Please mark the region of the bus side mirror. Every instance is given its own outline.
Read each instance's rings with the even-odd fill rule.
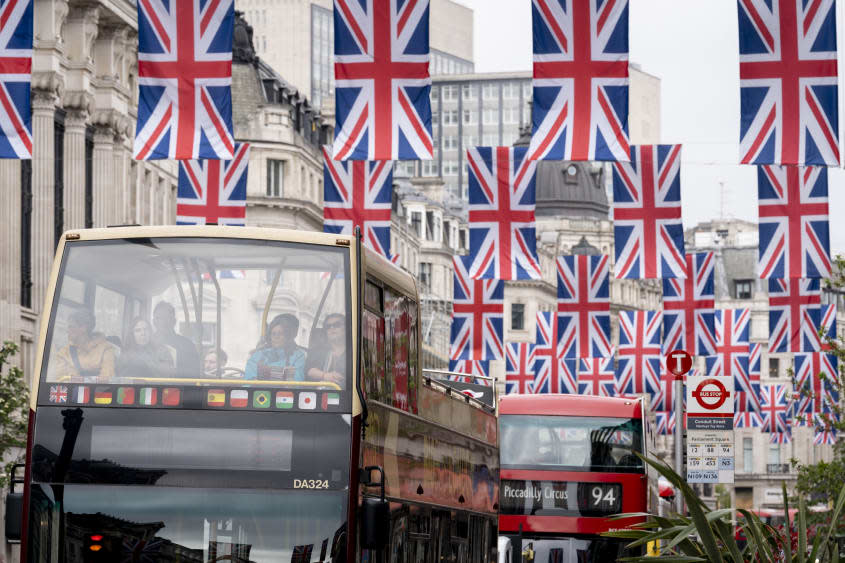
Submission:
[[[23,507],[23,492],[15,492],[15,484],[23,484],[24,480],[17,477],[17,470],[25,468],[24,464],[15,464],[12,468],[10,478],[10,491],[7,495],[5,501],[5,536],[7,543],[18,543],[21,541],[23,522],[22,523]]]
[[[379,550],[385,547],[389,541],[390,515],[389,503],[385,500],[385,492],[384,473],[381,467],[375,466],[369,466],[362,469],[360,481],[363,485],[380,487],[380,498],[365,496],[362,500],[360,514],[361,534],[360,538],[362,549]],[[376,471],[380,474],[380,481],[374,481],[371,474]]]

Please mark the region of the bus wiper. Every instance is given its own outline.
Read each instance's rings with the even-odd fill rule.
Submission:
[[[160,248],[154,243],[153,243],[151,238],[147,237],[135,237],[131,238],[123,239],[127,242],[132,244],[136,244],[152,248],[157,250]]]

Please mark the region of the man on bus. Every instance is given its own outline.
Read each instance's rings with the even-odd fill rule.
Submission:
[[[69,378],[80,377],[87,381],[105,381],[113,378],[115,371],[115,347],[100,334],[94,332],[95,324],[94,314],[89,309],[80,309],[71,314],[68,321],[68,344],[58,352],[56,360],[51,363],[52,379],[61,380]]]
[[[195,345],[191,340],[175,332],[176,320],[175,310],[172,304],[162,300],[155,307],[153,313],[153,322],[155,329],[154,341],[172,348],[176,353],[176,377],[198,377],[200,373],[200,359]]]
[[[318,381],[327,381],[335,383],[343,387],[347,378],[346,371],[346,323],[344,314],[334,313],[326,316],[323,325],[326,335],[327,346],[312,347],[308,357],[307,370],[307,376],[309,380]]]

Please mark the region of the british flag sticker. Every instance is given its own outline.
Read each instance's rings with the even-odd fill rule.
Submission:
[[[61,385],[55,385],[50,387],[49,398],[49,402],[58,404],[63,403],[67,403],[68,395],[68,390],[67,386]]]

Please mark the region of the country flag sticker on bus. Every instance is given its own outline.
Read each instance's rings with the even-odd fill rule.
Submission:
[[[91,399],[90,394],[90,387],[86,386],[78,386],[75,390],[73,397],[73,402],[77,404],[85,404],[89,403]]]
[[[68,389],[65,385],[55,385],[50,387],[49,398],[50,403],[67,403]]]
[[[133,405],[135,402],[135,388],[131,387],[119,387],[117,391],[117,403],[123,405]]]
[[[139,392],[139,405],[146,406],[152,406],[156,405],[158,396],[158,392],[156,388],[142,388]]]
[[[324,392],[322,395],[322,409],[327,410],[331,407],[335,407],[339,406],[340,402],[340,397],[339,393],[329,392]]]
[[[298,408],[304,410],[311,410],[316,409],[316,392],[299,392]]]
[[[276,392],[276,407],[282,409],[292,409],[294,402],[294,396],[293,392],[284,391]]]
[[[94,403],[98,405],[109,405],[112,403],[113,393],[111,389],[106,387],[96,387],[94,394]]]
[[[179,406],[181,401],[181,393],[180,389],[176,388],[164,388],[162,395],[162,405],[167,406]]]
[[[225,391],[222,389],[209,389],[207,392],[207,405],[210,407],[220,407],[225,406]]]
[[[261,390],[262,391],[254,391],[253,396],[253,400],[252,404],[253,408],[269,408],[271,401],[270,396],[270,392]]]
[[[230,393],[230,397],[229,406],[237,408],[243,408],[247,406],[248,402],[248,390],[232,390]]]

